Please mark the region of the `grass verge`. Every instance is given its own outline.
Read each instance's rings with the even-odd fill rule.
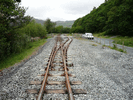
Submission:
[[[40,40],[29,43],[30,47],[30,48],[23,50],[23,52],[17,54],[13,54],[9,57],[5,59],[2,61],[0,61],[0,70],[5,69],[3,68],[7,68],[15,64],[16,63],[18,63],[25,59],[27,59],[32,55],[36,53],[36,52],[39,48],[41,46],[45,43],[46,43],[46,39],[40,39]]]
[[[68,36],[72,36],[72,33],[68,33],[70,34],[65,34]]]
[[[94,33],[93,35],[96,37],[106,38],[109,39],[109,38],[113,40],[114,40],[113,43],[117,43],[118,44],[127,46],[132,47],[133,47],[133,37],[123,36],[105,36],[104,33],[105,32],[101,33]]]
[[[113,47],[109,46],[103,45],[103,47],[107,47],[111,49],[112,49],[125,53],[126,53],[128,52],[122,49],[117,48],[115,44],[114,45]]]
[[[98,46],[96,44],[92,44],[92,46]]]
[[[107,38],[107,39],[111,37],[112,36],[105,35],[105,32],[101,32],[103,33],[93,33],[93,36],[96,37],[103,38]]]
[[[128,37],[126,36],[124,37],[119,36],[112,39],[114,40],[113,43],[115,43],[127,46],[132,47],[133,47],[133,37]]]

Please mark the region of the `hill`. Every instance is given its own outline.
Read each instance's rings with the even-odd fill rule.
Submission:
[[[39,23],[43,25],[44,21],[44,20],[33,18],[36,22],[37,23]]]
[[[72,27],[72,32],[84,32],[82,33],[86,32],[97,33],[104,32],[104,35],[116,35],[129,36],[133,36],[133,5],[133,0],[104,0],[106,1],[97,8],[95,6],[92,11],[88,14],[81,18],[78,18],[74,23]]]
[[[56,21],[56,26],[61,26],[62,24],[63,27],[67,27],[71,28],[74,22],[75,21]]]
[[[67,27],[71,28],[74,22],[75,21],[54,21],[56,22],[56,26],[60,26]],[[42,24],[46,21],[44,20],[33,18],[36,22],[41,24],[44,25]]]

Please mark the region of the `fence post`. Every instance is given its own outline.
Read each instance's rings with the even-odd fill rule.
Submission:
[[[116,49],[117,47],[117,40],[116,43],[115,42],[116,45]]]
[[[123,42],[123,52],[124,50],[124,40]]]

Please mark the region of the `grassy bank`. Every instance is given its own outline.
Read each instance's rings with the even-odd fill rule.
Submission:
[[[92,34],[96,37],[107,38],[108,40],[109,38],[115,41],[113,42],[121,45],[125,44],[124,45],[126,46],[133,47],[133,37],[123,36],[125,37],[121,36],[110,36],[104,35],[104,31],[103,33],[97,33],[99,34],[96,33]]]
[[[73,36],[73,34],[71,33],[65,35],[69,36]]]
[[[23,50],[23,52],[17,54],[13,54],[9,57],[5,59],[2,61],[0,61],[0,70],[5,69],[3,68],[7,68],[15,64],[16,63],[18,63],[25,59],[28,59],[31,55],[36,53],[36,52],[39,48],[41,46],[46,43],[46,39],[40,39],[40,40],[29,43],[30,47],[30,48]]]
[[[103,45],[103,47],[107,47],[111,49],[112,49],[125,53],[127,53],[127,51],[125,51],[122,49],[117,48],[115,44],[113,47],[109,46]]]
[[[126,46],[133,47],[133,37],[122,37],[121,36],[113,38],[114,42],[115,43],[123,45],[124,44]]]

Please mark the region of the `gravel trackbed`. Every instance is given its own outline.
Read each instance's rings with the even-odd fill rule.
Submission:
[[[72,89],[85,89],[87,92],[87,94],[74,95],[75,99],[76,100],[133,100],[133,56],[128,54],[125,54],[115,50],[113,50],[98,44],[92,41],[90,41],[86,39],[76,39],[74,38],[68,50],[68,63],[73,63],[75,67],[68,68],[72,70],[69,72],[73,74],[77,77],[73,78],[70,78],[70,81],[82,81],[82,85],[76,85],[72,86]],[[42,77],[38,76],[39,74],[43,74],[44,72],[44,67],[46,67],[47,62],[53,46],[55,42],[55,38],[51,38],[45,45],[40,53],[29,60],[21,66],[18,69],[18,70],[13,73],[4,76],[0,76],[0,100],[35,100],[36,96],[37,95],[27,93],[25,89],[33,89],[35,88],[40,89],[40,84],[39,86],[33,85],[29,85],[30,82],[34,80],[42,80]],[[66,95],[60,94],[62,95],[51,94],[50,95],[46,95],[44,99],[42,100],[64,100],[68,99]]]

